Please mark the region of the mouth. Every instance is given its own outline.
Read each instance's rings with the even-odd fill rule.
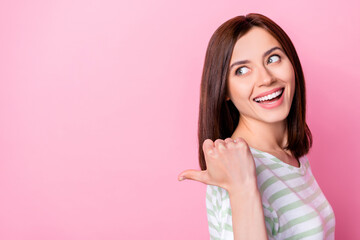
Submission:
[[[282,88],[272,93],[261,97],[257,97],[253,99],[256,102],[262,104],[271,104],[275,102],[281,98],[283,94],[284,90],[284,88]]]

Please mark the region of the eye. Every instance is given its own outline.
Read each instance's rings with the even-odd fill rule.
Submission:
[[[276,55],[273,55],[269,58],[268,63],[272,63],[275,62],[280,61],[280,56],[275,54]]]
[[[249,71],[249,69],[247,67],[243,66],[244,67],[239,67],[235,72],[236,75],[243,75]]]

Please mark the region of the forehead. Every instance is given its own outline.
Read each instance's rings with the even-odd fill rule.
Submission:
[[[253,59],[254,58],[261,57],[263,54],[265,52],[271,48],[277,46],[282,48],[280,43],[266,30],[260,27],[255,26],[250,29],[247,33],[238,39],[234,47],[232,58],[231,62],[241,60]]]

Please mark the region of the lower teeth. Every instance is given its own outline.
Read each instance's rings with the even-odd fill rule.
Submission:
[[[260,103],[266,104],[270,104],[276,101],[276,100],[272,101],[266,101]]]

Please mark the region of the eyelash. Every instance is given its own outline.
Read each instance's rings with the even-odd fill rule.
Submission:
[[[238,73],[240,69],[241,69],[245,66],[243,66],[239,67],[237,70],[236,68],[235,74],[238,75],[242,75],[244,74],[240,74]],[[270,59],[271,57],[276,56],[279,58],[278,62],[279,60],[280,62],[281,58],[278,54],[274,54],[270,56],[269,58]],[[269,62],[269,61],[268,59],[268,64]]]

